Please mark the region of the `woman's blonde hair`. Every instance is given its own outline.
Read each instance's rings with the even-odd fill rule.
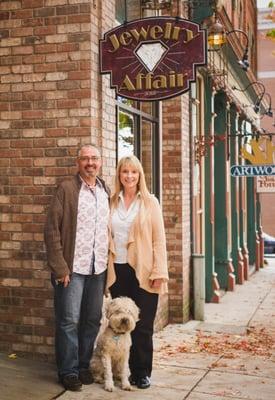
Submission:
[[[140,192],[142,199],[146,202],[150,194],[147,187],[143,168],[139,160],[136,156],[132,155],[128,156],[126,156],[121,158],[117,166],[115,180],[115,191],[112,197],[111,202],[114,207],[117,207],[118,205],[119,194],[122,189],[123,191],[123,185],[121,184],[120,177],[120,173],[122,168],[126,166],[130,166],[136,169],[139,173],[139,177],[138,186],[137,190]]]

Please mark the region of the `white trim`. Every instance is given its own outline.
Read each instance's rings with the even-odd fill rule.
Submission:
[[[258,71],[258,78],[275,78],[275,70],[271,71],[261,71],[263,72]]]

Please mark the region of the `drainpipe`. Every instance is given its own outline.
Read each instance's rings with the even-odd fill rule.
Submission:
[[[193,266],[193,276],[194,298],[194,320],[204,320],[204,316],[205,294],[205,259],[204,255],[200,254],[192,254]]]
[[[204,320],[205,289],[205,256],[202,254],[194,254],[194,245],[193,240],[192,227],[190,240],[191,246],[191,256],[192,258],[191,263],[193,270],[192,269],[193,287],[193,297],[194,305],[193,309],[194,313],[194,320]],[[193,212],[193,204],[194,174],[194,138],[193,133],[196,128],[196,117],[197,109],[195,104],[193,103],[192,98],[193,96],[195,99],[195,84],[192,84],[189,96],[189,103],[190,127],[189,129],[190,135],[190,200],[191,205],[190,222],[191,227],[193,226],[192,220]]]

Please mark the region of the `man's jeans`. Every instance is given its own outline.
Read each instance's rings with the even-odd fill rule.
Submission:
[[[75,273],[71,274],[71,281],[65,289],[62,284],[58,284],[52,279],[55,293],[54,298],[56,321],[56,333],[55,337],[56,359],[59,378],[69,374],[74,374],[78,375],[80,369],[88,369],[93,350],[94,343],[99,330],[102,313],[103,296],[104,292],[106,277],[106,271],[98,275],[83,275]]]

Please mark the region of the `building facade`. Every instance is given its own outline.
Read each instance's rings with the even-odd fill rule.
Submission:
[[[265,100],[266,100],[268,106],[270,105],[274,114],[275,112],[275,67],[274,63],[275,49],[275,8],[262,8],[258,10],[258,79],[264,83],[266,90]],[[265,192],[260,192],[262,208],[262,225],[265,232],[270,235],[275,236],[275,224],[272,217],[275,211],[275,182],[271,177],[264,187]],[[267,131],[265,132],[275,133],[275,117],[264,115],[261,121],[261,127]],[[273,138],[274,143],[274,135]]]
[[[65,177],[75,173],[75,158],[79,144],[92,143],[100,148],[103,160],[102,177],[112,186],[117,160],[126,153],[134,153],[142,160],[149,188],[159,199],[163,210],[167,241],[169,272],[169,294],[160,298],[156,330],[170,322],[183,323],[194,317],[203,318],[203,301],[219,301],[222,290],[233,290],[236,282],[242,284],[249,275],[249,264],[260,265],[258,256],[259,200],[255,191],[254,178],[230,177],[230,166],[247,162],[240,158],[240,149],[258,128],[258,118],[251,107],[259,94],[252,84],[247,91],[233,91],[232,86],[242,89],[255,81],[256,67],[256,5],[254,0],[228,2],[221,1],[213,7],[213,1],[172,1],[169,7],[162,10],[148,9],[149,1],[123,0],[9,0],[0,3],[0,134],[1,194],[0,303],[0,350],[41,358],[53,358],[54,326],[52,293],[43,240],[43,231],[47,207],[57,184]],[[196,80],[185,94],[165,101],[139,102],[116,96],[108,75],[101,75],[99,65],[99,41],[107,31],[124,22],[143,17],[157,15],[179,16],[199,23],[208,30],[215,12],[216,16],[227,32],[228,42],[220,49],[209,49],[207,66],[198,68]],[[230,32],[237,29],[244,31],[249,40],[249,60],[251,67],[248,71],[242,70],[237,61],[241,59],[246,45],[245,36]]]

